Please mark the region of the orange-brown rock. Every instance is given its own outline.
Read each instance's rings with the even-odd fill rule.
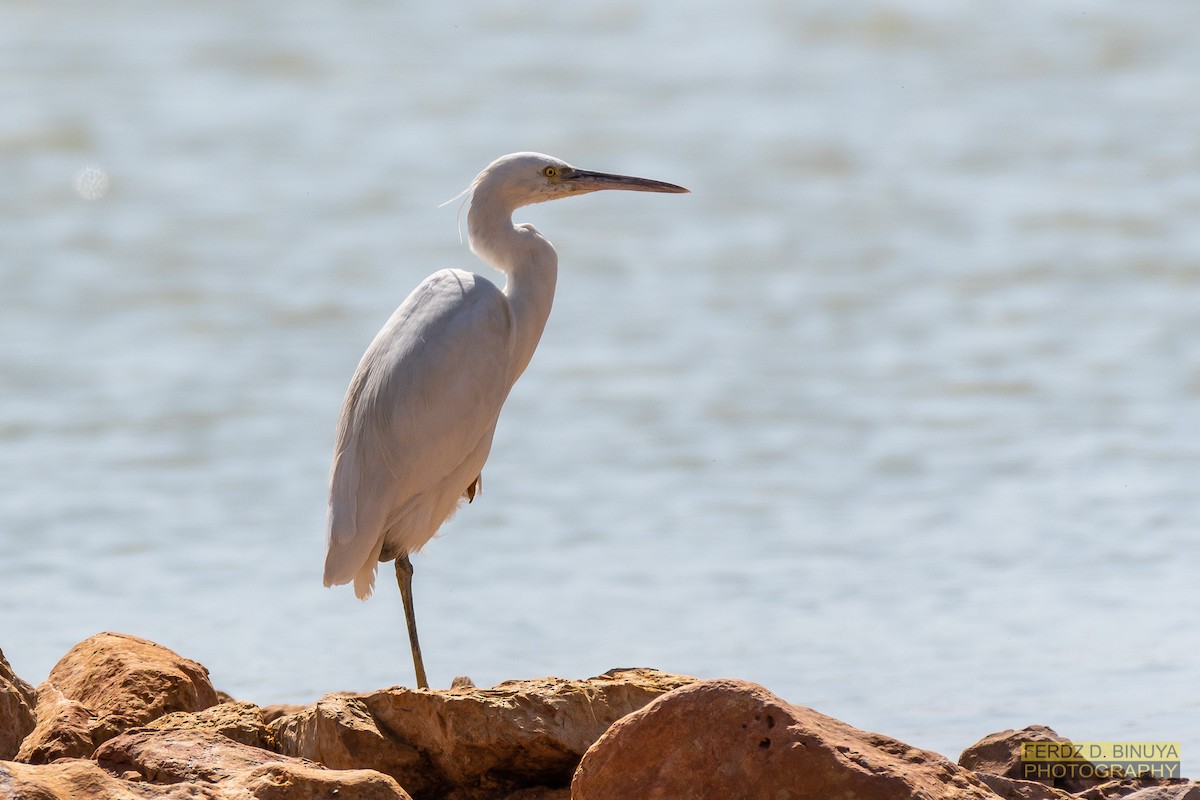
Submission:
[[[82,704],[67,697],[52,684],[47,681],[42,683],[37,690],[36,727],[23,741],[15,759],[32,763],[48,763],[58,758],[78,758],[90,755],[95,746],[92,734],[95,722],[92,712]]]
[[[1033,781],[1071,793],[1076,793],[1101,784],[1105,780],[1091,777],[1040,775],[1037,767],[1051,766],[1045,762],[1039,763],[1022,761],[1022,744],[1026,742],[1069,743],[1069,739],[1060,735],[1047,726],[1032,725],[1020,730],[1007,730],[988,735],[963,751],[959,759],[959,765],[975,771],[1013,779]]]
[[[131,760],[108,763],[118,772],[107,771],[94,760],[64,759],[43,766],[0,761],[0,798],[23,800],[278,800],[313,800],[332,797],[341,800],[411,800],[391,778],[369,770],[335,771],[235,743],[216,734],[195,732],[138,730],[125,736],[158,737],[158,742],[126,742],[130,749],[118,748],[113,753]],[[102,747],[119,742],[125,737],[117,737]]]
[[[1144,777],[1113,780],[1093,787],[1077,794],[1071,795],[1072,800],[1200,800],[1200,783],[1181,779],[1159,779]]]
[[[310,706],[295,704],[273,704],[261,707],[263,721],[268,724],[281,717],[304,710]]]
[[[788,798],[792,800],[851,798],[860,800],[996,800],[997,796],[968,771],[935,754],[881,735],[863,731],[810,709],[788,704],[760,686],[741,681],[724,679],[693,683],[663,696],[612,726],[585,754],[572,783],[572,800],[608,800],[685,798],[703,800]]]
[[[1004,777],[981,771],[975,771],[976,777],[1004,800],[1079,800],[1076,795],[1040,783]]]
[[[163,786],[128,781],[108,774],[93,761],[80,759],[63,759],[52,764],[36,765],[6,761],[0,763],[0,797],[16,800],[234,800],[212,787],[197,787],[186,784]],[[246,800],[245,792],[240,792],[241,799]]]
[[[487,797],[536,787],[565,788],[582,754],[612,723],[663,694],[695,679],[647,669],[614,670],[585,682],[552,678],[502,683],[488,690],[471,687],[436,691],[395,688],[367,694],[329,694],[311,708],[275,720],[270,727],[278,751],[313,760],[335,769],[370,768],[391,775],[415,797],[442,797],[453,790],[455,798]]]
[[[258,798],[279,798],[283,800],[336,797],[340,800],[408,800],[408,796],[392,778],[372,770],[331,770],[310,762],[239,743],[211,731],[200,730],[139,728],[129,731],[102,744],[95,752],[96,761],[108,772],[149,783],[166,784],[185,783],[203,787],[213,786],[232,797],[240,790]]]
[[[415,747],[391,731],[373,716],[365,699],[370,695],[332,694],[323,698],[315,705],[297,713],[279,718],[268,727],[276,749],[282,753],[315,761],[335,769],[370,768],[392,776],[411,794],[419,798],[445,784],[432,771],[427,758]]]
[[[36,703],[35,692],[32,686],[17,676],[0,650],[0,760],[12,759],[17,753],[23,739],[33,730],[35,723],[34,707]]]
[[[55,666],[38,691],[37,725],[22,744],[17,759],[40,764],[62,757],[87,757],[98,744],[132,727],[147,723],[165,714],[178,711],[198,711],[216,704],[217,698],[204,667],[148,640],[119,633],[100,633],[76,645]]]
[[[149,723],[146,727],[158,730],[190,730],[205,731],[220,734],[236,742],[258,748],[268,748],[267,731],[264,710],[253,703],[232,701],[219,704],[197,712],[176,712],[162,716]]]

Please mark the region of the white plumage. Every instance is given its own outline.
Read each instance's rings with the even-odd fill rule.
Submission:
[[[443,270],[427,278],[397,309],[365,353],[351,383],[339,422],[329,510],[329,545],[325,575],[325,585],[354,581],[355,595],[364,599],[371,594],[377,562],[420,550],[454,509],[485,463],[501,406],[512,384],[508,379],[513,322],[508,302],[496,285],[479,276],[457,270]],[[421,336],[405,335],[419,329]]]
[[[535,153],[516,153],[494,161],[471,183],[468,230],[472,251],[507,277],[503,291],[481,276],[451,268],[432,274],[407,297],[370,344],[353,376],[339,418],[331,478],[325,586],[354,582],[355,595],[364,599],[371,594],[378,562],[396,560],[419,685],[426,684],[411,607],[411,567],[407,555],[423,547],[464,498],[474,498],[504,400],[533,355],[551,310],[557,276],[557,255],[549,242],[529,224],[512,225],[511,213],[523,205],[604,189],[686,193],[684,188],[657,181],[579,170],[558,159]]]

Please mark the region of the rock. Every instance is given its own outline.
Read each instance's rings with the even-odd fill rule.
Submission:
[[[35,728],[35,717],[36,693],[32,686],[17,676],[0,650],[0,760],[11,760],[18,752],[21,742]]]
[[[1078,800],[1076,795],[1036,782],[1003,777],[985,772],[975,771],[976,777],[1004,800]]]
[[[1072,796],[1073,800],[1200,800],[1200,783],[1181,779],[1157,779],[1148,777],[1113,780],[1096,786],[1078,794]]]
[[[216,705],[218,700],[205,667],[151,641],[120,633],[100,633],[78,644],[61,659],[50,672],[48,679],[68,697],[82,703],[103,718],[107,726],[120,731],[176,711],[197,711]]]
[[[179,782],[154,783],[146,780],[145,774],[134,769],[127,769],[115,776],[92,760],[64,759],[44,766],[0,761],[0,798],[26,800],[199,800],[309,800],[334,797],[340,800],[412,800],[389,777],[370,771],[333,771],[241,745],[214,734],[196,733],[204,743],[202,751],[194,749],[198,742],[178,744],[177,758],[207,760],[228,758],[225,747],[241,748],[283,760],[257,763],[251,758],[242,758],[240,770],[228,770],[222,773],[224,779],[215,783],[197,777]],[[170,765],[169,745],[157,753],[157,764]],[[150,734],[162,737],[177,737],[186,732],[170,731]],[[167,776],[185,774],[186,769],[168,769],[160,774]]]
[[[975,771],[1020,780],[1027,780],[1021,756],[1022,742],[1070,742],[1067,738],[1059,735],[1051,728],[1039,725],[1033,725],[1017,731],[1011,729],[988,735],[963,751],[958,761],[959,765]],[[1053,785],[1046,781],[1036,781],[1048,785]]]
[[[243,744],[209,730],[165,729],[141,728],[126,732],[102,744],[94,753],[98,762],[108,773],[133,776],[145,782],[159,784],[190,784],[202,787],[214,786],[226,796],[236,797],[240,791],[256,798],[279,798],[283,800],[336,797],[340,800],[412,800],[392,778],[371,770],[331,770],[309,762]]]
[[[276,720],[269,726],[278,751],[310,759],[335,769],[371,768],[392,776],[415,797],[441,797],[453,791],[456,798],[497,796],[540,787],[560,790],[568,785],[572,772],[585,751],[614,722],[657,697],[695,679],[648,669],[613,670],[588,681],[571,681],[555,678],[504,682],[490,689],[413,690],[398,687],[367,694],[330,694],[309,709]]]
[[[985,773],[1012,779],[1016,785],[1028,782],[1016,779],[1028,776],[1030,780],[1059,790],[1078,800],[1113,800],[1136,797],[1140,800],[1175,800],[1181,798],[1200,800],[1200,788],[1190,795],[1194,783],[1177,778],[1163,779],[1148,776],[1110,780],[1105,777],[1104,772],[1085,761],[1060,765],[1074,768],[1071,774],[1041,777],[1027,772],[1028,765],[1021,760],[1022,742],[1046,742],[1067,743],[1071,741],[1045,726],[1033,725],[1019,731],[1007,730],[989,735],[965,750],[960,756],[959,764],[977,771],[978,776],[994,788],[996,784],[986,777]],[[1041,800],[1041,795],[1029,794],[1030,800]],[[997,788],[996,792],[1006,798],[1011,797]],[[1040,762],[1040,766],[1052,765],[1056,762]],[[1028,795],[1012,795],[1022,800]],[[1088,777],[1079,776],[1082,770]]]
[[[262,716],[264,723],[268,724],[281,717],[296,713],[311,707],[306,705],[294,704],[274,704],[261,707]]]
[[[190,785],[157,786],[131,782],[109,775],[91,760],[64,759],[51,764],[37,765],[5,761],[0,763],[0,797],[15,800],[218,800],[234,799],[212,788],[199,789]],[[245,792],[239,789],[242,800],[246,798]]]
[[[1022,742],[1049,742],[1070,743],[1069,739],[1058,734],[1051,728],[1039,725],[1032,725],[1018,731],[1008,730],[988,735],[963,751],[959,759],[959,765],[975,771],[1009,778],[1036,782],[1071,793],[1077,793],[1102,783],[1104,779],[1088,778],[1073,776],[1039,776],[1036,768],[1050,766],[1049,762],[1034,763],[1022,761]]]
[[[1165,782],[1161,785],[1153,787],[1143,788],[1124,796],[1123,800],[1200,800],[1200,782],[1192,781],[1180,781],[1176,782]]]
[[[496,800],[570,800],[570,788],[563,788],[555,789],[544,787],[534,787],[504,794]]]
[[[663,696],[613,725],[586,753],[572,781],[572,800],[599,800],[637,798],[726,798],[763,799],[854,798],[858,800],[996,800],[996,795],[968,771],[938,755],[874,733],[862,731],[810,709],[788,704],[760,686],[741,681],[724,679],[693,683]]]
[[[46,682],[38,689],[37,723],[34,731],[27,736],[16,758],[32,763],[45,763],[59,757],[88,757],[98,744],[128,729],[175,711],[198,711],[217,704],[217,697],[204,667],[150,641],[119,633],[100,633],[73,647],[53,668]]]
[[[107,771],[113,774],[136,773],[142,781],[157,783],[199,782],[214,783],[225,781],[240,773],[269,763],[304,762],[273,752],[241,744],[211,731],[180,729],[158,730],[147,727],[129,731],[105,742],[95,750],[95,760]]]
[[[409,792],[419,797],[442,784],[431,772],[428,761],[417,749],[389,731],[372,716],[362,695],[333,693],[306,710],[277,719],[268,727],[276,750],[282,753],[315,761],[334,769],[370,768],[392,776]]]
[[[220,734],[236,742],[259,748],[268,748],[267,728],[263,709],[252,703],[232,701],[216,705],[198,712],[176,712],[162,716],[148,724],[148,728],[159,730],[190,730],[207,731]]]
[[[46,681],[37,688],[36,727],[23,741],[15,759],[32,763],[48,763],[58,758],[78,758],[90,755],[95,746],[92,734],[95,722],[91,711],[80,703],[67,697],[52,684]]]

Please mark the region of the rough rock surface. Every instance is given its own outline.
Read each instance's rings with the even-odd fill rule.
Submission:
[[[1171,783],[1154,787],[1144,788],[1125,796],[1123,800],[1200,800],[1200,782],[1190,781],[1183,781],[1178,783]]]
[[[106,742],[97,749],[95,756],[101,767],[113,774],[152,783],[167,784],[186,783],[199,786],[218,786],[232,797],[239,788],[259,798],[304,798],[331,797],[367,800],[405,800],[408,796],[393,779],[372,770],[331,770],[309,762],[239,743],[211,731],[202,730],[141,728],[127,732]]]
[[[274,704],[261,707],[263,721],[268,724],[281,717],[304,710],[310,706],[295,704]]]
[[[1200,800],[1200,783],[1179,779],[1156,779],[1147,777],[1122,779],[1108,782],[1070,796],[1075,800]]]
[[[369,770],[333,771],[292,759],[250,765],[249,759],[239,771],[229,771],[225,779],[216,783],[199,780],[159,783],[149,782],[136,770],[130,769],[119,775],[112,774],[92,760],[64,759],[48,765],[34,765],[12,762],[0,762],[0,797],[24,800],[227,800],[311,800],[334,797],[340,800],[411,800],[391,779]],[[181,759],[222,757],[221,744],[212,741],[204,752],[179,751]],[[159,734],[163,736],[176,736],[182,732],[175,731]],[[224,740],[235,748],[245,746]],[[219,739],[216,734],[196,734]],[[269,757],[275,754],[258,751]],[[160,762],[169,761],[164,755]]]
[[[38,688],[37,725],[21,746],[17,759],[41,764],[63,757],[88,757],[98,744],[128,729],[149,722],[165,714],[178,711],[198,711],[216,704],[218,699],[204,667],[148,640],[119,633],[100,633],[76,645],[54,666],[47,680]]]
[[[224,800],[227,796],[214,789],[201,789],[188,785],[161,786],[127,781],[108,774],[93,761],[80,759],[63,759],[52,764],[36,765],[13,762],[0,762],[0,798],[19,800]],[[242,800],[246,798],[245,792],[240,792]]]
[[[37,688],[36,727],[23,741],[15,759],[32,763],[48,763],[58,758],[79,758],[89,756],[96,746],[92,734],[95,722],[91,711],[79,702],[68,698],[52,684],[46,681]]]
[[[158,730],[186,730],[205,731],[220,734],[234,741],[253,747],[271,749],[268,738],[264,710],[253,703],[232,701],[219,704],[197,712],[176,712],[162,716],[149,723],[146,727]]]
[[[976,777],[1004,800],[1077,800],[1077,796],[1041,783],[1004,777],[980,771],[975,771]]]
[[[1018,731],[1006,730],[988,735],[963,751],[959,759],[959,765],[975,771],[1013,779],[1033,781],[1071,793],[1077,793],[1105,782],[1094,778],[1064,777],[1038,777],[1033,774],[1026,775],[1026,764],[1022,763],[1021,752],[1023,742],[1070,742],[1068,738],[1060,735],[1048,726],[1032,725]]]
[[[269,727],[279,752],[316,761],[336,769],[363,767],[390,774],[415,797],[443,797],[453,790],[456,798],[489,797],[524,789],[566,787],[583,752],[615,721],[671,690],[695,681],[691,678],[643,669],[613,670],[588,681],[571,681],[554,678],[504,682],[491,689],[465,688],[435,691],[394,688],[367,694],[331,694],[304,711],[275,720]]]
[[[1032,725],[1018,731],[1007,730],[991,734],[964,750],[958,763],[975,771],[977,776],[1005,800],[1115,800],[1127,798],[1138,800],[1200,800],[1200,784],[1180,779],[1160,779],[1148,777],[1107,780],[1101,778],[1053,777],[1022,779],[1025,772],[1021,757],[1021,742],[1071,742],[1046,726]]]
[[[789,705],[759,685],[724,679],[698,682],[669,693],[612,726],[586,753],[572,783],[572,800],[679,798],[807,799],[852,798],[859,800],[996,800],[996,795],[971,773],[940,756],[878,734],[866,732],[806,708]]]
[[[964,751],[958,766],[932,753],[786,703],[759,686],[734,680],[706,681],[649,670],[613,670],[589,681],[546,679],[506,682],[487,690],[460,679],[451,690],[388,689],[366,694],[333,693],[313,706],[258,706],[214,692],[204,667],[150,641],[106,632],[79,644],[66,655],[36,691],[15,676],[0,651],[0,800],[294,800],[412,800],[604,800],[608,798],[845,798],[879,800],[1200,800],[1200,782],[1148,778],[1066,783],[1022,781],[1021,742],[1068,740],[1042,725],[993,734]]]
[[[0,650],[0,761],[14,758],[18,751],[22,740],[32,731],[35,725],[35,713],[36,695],[32,686],[17,676]]]

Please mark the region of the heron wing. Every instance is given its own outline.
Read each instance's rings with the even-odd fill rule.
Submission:
[[[461,270],[443,270],[424,280],[397,309],[365,352],[351,381],[338,423],[330,493],[326,585],[348,582],[367,562],[377,560],[389,520],[397,511],[446,480],[491,434],[510,387],[508,383],[512,318],[506,297],[495,285],[483,278]],[[453,490],[460,494],[468,488],[466,484]]]

